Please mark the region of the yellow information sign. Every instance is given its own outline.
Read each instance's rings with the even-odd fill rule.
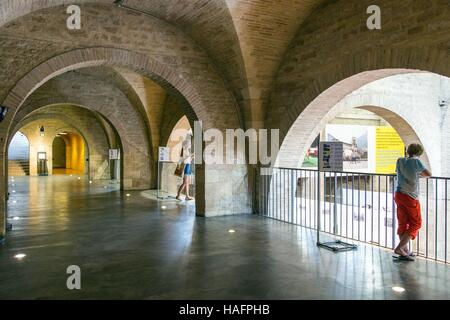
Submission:
[[[376,127],[376,173],[383,174],[388,174],[395,173],[396,160],[401,157],[404,157],[404,144],[401,138],[393,127]]]

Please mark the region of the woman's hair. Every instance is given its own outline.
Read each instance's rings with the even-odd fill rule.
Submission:
[[[423,154],[424,150],[422,146],[422,145],[414,143],[412,144],[410,144],[407,149],[407,154],[411,157],[416,156],[420,156]]]

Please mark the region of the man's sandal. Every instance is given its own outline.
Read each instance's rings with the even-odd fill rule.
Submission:
[[[393,258],[396,259],[400,260],[401,261],[415,261],[415,259],[411,256],[407,255],[409,256],[397,255],[393,255]]]

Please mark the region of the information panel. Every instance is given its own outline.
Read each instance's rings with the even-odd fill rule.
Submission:
[[[339,141],[334,142],[320,142],[319,149],[320,147],[320,152],[319,167],[320,171],[343,171],[343,143]]]
[[[397,159],[404,156],[404,151],[405,147],[403,141],[394,128],[390,127],[376,127],[376,173],[383,174],[388,174],[395,173],[395,168]]]
[[[169,162],[170,160],[170,148],[168,147],[159,147],[159,162]]]
[[[119,149],[109,149],[109,159],[112,160],[118,160],[119,158]]]

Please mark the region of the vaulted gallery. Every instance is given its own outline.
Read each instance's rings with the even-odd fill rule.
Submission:
[[[431,276],[448,277],[447,209],[450,143],[450,54],[450,7],[447,0],[379,0],[375,6],[381,9],[381,28],[369,27],[371,0],[73,0],[1,0],[0,5],[0,189],[0,281],[0,298],[53,298],[260,299],[396,299],[405,297],[392,290],[399,282],[390,252],[396,246],[395,185],[395,160],[411,142],[423,145],[422,163],[433,172],[433,180],[421,181],[421,195],[426,203],[426,229],[410,247],[419,255],[413,270],[423,273],[429,258],[443,262]],[[355,151],[340,172],[321,173],[313,155],[320,142],[336,138],[344,130],[365,130],[365,151]],[[328,238],[340,237],[358,245],[354,260],[316,247],[315,232],[319,228]],[[53,282],[56,274],[75,263],[90,277],[82,291],[69,291]],[[450,297],[448,289],[438,284],[422,283],[405,289],[415,298]],[[339,272],[367,274],[367,259],[375,259],[374,270],[387,269],[392,278],[356,276],[344,283],[333,283]],[[59,253],[48,278],[42,278],[25,291],[26,279],[46,269],[53,249]],[[97,286],[105,276],[99,270],[107,270],[114,281],[101,290]],[[362,140],[353,135],[342,145],[349,150]],[[341,270],[337,263],[344,260],[355,267]],[[238,146],[238,130],[243,133],[244,149]],[[396,149],[385,140],[388,134],[396,139]],[[18,278],[12,279],[14,264],[19,264]],[[184,177],[173,174],[182,165]],[[331,271],[324,270],[321,263],[329,263]],[[365,281],[376,284],[369,289]]]

